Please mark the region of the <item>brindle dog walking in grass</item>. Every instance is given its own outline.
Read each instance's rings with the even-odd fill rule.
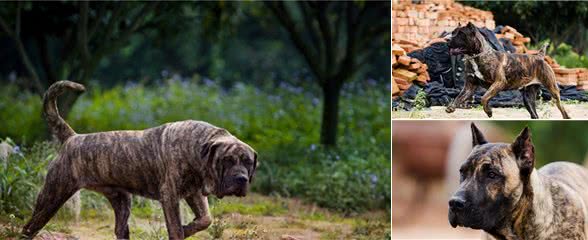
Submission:
[[[478,128],[472,123],[473,149],[460,168],[460,186],[449,201],[449,221],[452,227],[460,226],[482,230],[487,233],[486,239],[513,240],[535,240],[558,239],[581,240],[587,239],[588,169],[570,162],[554,162],[546,165],[539,169],[535,168],[535,154],[530,130],[526,127],[512,143],[489,143]]]
[[[537,55],[517,54],[495,51],[471,22],[466,26],[457,28],[452,32],[449,44],[450,54],[455,55],[465,54],[465,85],[460,93],[446,109],[447,114],[454,112],[456,107],[471,99],[478,86],[488,89],[480,101],[487,116],[492,118],[492,110],[488,102],[501,91],[519,89],[523,96],[523,104],[534,120],[538,118],[535,101],[541,85],[545,86],[554,100],[564,119],[570,119],[568,114],[561,103],[559,90],[553,70],[544,60],[545,53],[547,45],[544,45]]]
[[[45,117],[52,132],[62,144],[56,159],[50,163],[44,186],[38,195],[33,214],[29,222],[24,226],[22,233],[25,238],[32,239],[45,225],[71,196],[82,188],[102,193],[110,202],[115,214],[115,234],[118,239],[129,239],[129,228],[127,223],[131,210],[131,193],[161,201],[170,240],[184,239],[208,227],[212,221],[208,206],[207,196],[213,194],[220,198],[230,195],[245,196],[248,188],[254,176],[257,165],[257,154],[252,148],[223,129],[204,122],[191,120],[171,123],[140,131],[118,131],[78,134],[60,117],[56,105],[56,98],[66,90],[84,91],[84,86],[70,81],[61,81],[52,85],[45,94],[43,108]],[[196,216],[187,226],[181,223],[179,203],[184,198]]]

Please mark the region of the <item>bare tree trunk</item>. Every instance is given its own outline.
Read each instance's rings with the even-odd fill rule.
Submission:
[[[323,87],[323,107],[321,127],[321,144],[330,147],[336,146],[336,142],[338,126],[339,99],[341,88],[341,84],[334,80],[327,80],[325,85]]]

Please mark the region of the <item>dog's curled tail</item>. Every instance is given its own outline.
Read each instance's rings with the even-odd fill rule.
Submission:
[[[43,100],[43,114],[48,124],[48,126],[51,131],[58,139],[62,143],[66,141],[70,137],[76,134],[75,132],[65,121],[59,114],[56,101],[58,96],[62,94],[67,90],[73,90],[82,92],[85,91],[85,87],[82,85],[74,82],[63,80],[64,81],[59,81],[51,85],[44,95]]]
[[[539,49],[538,55],[544,57],[546,54],[547,48],[549,45],[549,43],[544,43],[540,50]]]

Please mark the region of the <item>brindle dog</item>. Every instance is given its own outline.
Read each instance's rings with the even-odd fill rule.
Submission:
[[[213,222],[209,212],[207,196],[213,194],[220,198],[228,195],[245,196],[252,180],[257,166],[257,154],[252,148],[223,129],[201,121],[185,121],[169,123],[141,131],[118,131],[78,134],[60,117],[56,105],[56,98],[67,89],[83,91],[83,85],[68,81],[60,81],[50,87],[44,97],[44,115],[52,132],[63,144],[56,159],[50,163],[44,186],[38,195],[37,200],[31,220],[25,225],[22,231],[24,237],[32,239],[72,195],[82,188],[96,191],[105,195],[111,204],[115,214],[115,234],[118,239],[129,239],[128,220],[131,208],[131,193],[160,201],[164,212],[169,239],[184,239],[208,227]],[[195,215],[195,219],[189,224],[182,226],[179,205],[180,199],[185,199]]]
[[[586,205],[588,201],[588,170],[578,165],[567,162],[556,162],[546,165],[539,170],[535,169],[534,147],[531,138],[531,134],[528,128],[523,129],[512,144],[502,143],[488,143],[478,128],[472,123],[473,149],[469,156],[459,170],[461,175],[459,188],[449,201],[449,221],[452,227],[460,226],[484,230],[487,234],[487,239],[521,240],[526,239],[587,239],[587,224],[586,219],[588,212]]]
[[[538,55],[517,54],[495,51],[471,22],[466,26],[457,28],[452,32],[449,44],[450,54],[455,55],[465,54],[465,86],[453,102],[446,109],[447,114],[454,112],[456,107],[471,99],[477,87],[481,86],[487,89],[481,100],[484,110],[488,117],[492,117],[492,111],[488,101],[501,91],[517,89],[521,90],[525,107],[533,119],[539,118],[536,109],[535,101],[541,84],[547,88],[554,100],[564,119],[570,118],[560,101],[560,95],[554,72],[544,60],[545,52],[547,45],[543,46]]]

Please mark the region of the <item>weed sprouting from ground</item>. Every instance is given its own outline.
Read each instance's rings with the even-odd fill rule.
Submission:
[[[420,111],[424,110],[427,106],[427,96],[424,90],[420,88],[417,92],[416,96],[413,103],[413,107],[409,116],[411,118],[422,118],[421,114],[420,116]]]
[[[15,215],[11,214],[8,217],[6,224],[4,228],[0,228],[0,239],[6,239],[17,238],[21,236],[20,233],[21,228],[20,227],[22,223],[17,219]]]
[[[229,227],[227,223],[222,216],[219,216],[214,219],[212,224],[211,224],[207,230],[207,231],[210,235],[212,239],[220,239],[224,236],[224,231]]]

